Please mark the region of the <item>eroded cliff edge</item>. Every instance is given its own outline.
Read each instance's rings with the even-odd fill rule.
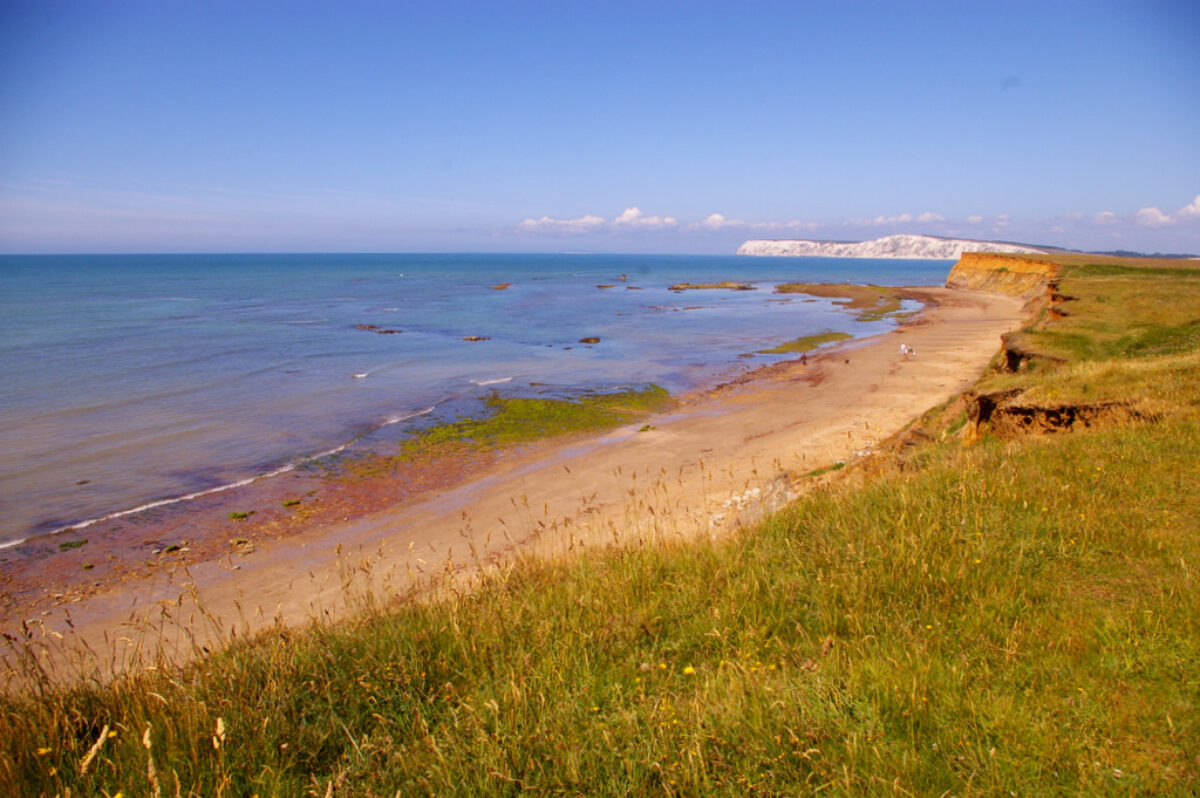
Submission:
[[[1092,398],[1063,388],[1072,384],[1071,351],[1055,339],[1056,323],[1073,315],[1066,305],[1077,298],[1063,292],[1059,286],[1064,267],[1050,260],[1029,256],[965,252],[948,275],[946,287],[1005,294],[1025,299],[1029,322],[1020,329],[1003,335],[1001,353],[990,373],[962,398],[968,422],[963,437],[970,443],[986,432],[1004,439],[1054,433],[1160,417],[1161,409],[1158,404],[1135,398]]]
[[[1030,299],[1041,298],[1054,288],[1060,272],[1060,267],[1051,261],[1003,254],[973,252],[964,253],[951,269],[946,282],[947,287],[999,293]]]

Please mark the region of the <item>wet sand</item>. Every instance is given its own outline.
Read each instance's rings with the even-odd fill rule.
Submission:
[[[382,598],[405,594],[448,573],[463,580],[490,568],[511,566],[519,556],[555,556],[588,548],[727,534],[792,498],[794,477],[871,450],[926,410],[967,389],[1001,346],[1000,336],[1023,319],[1021,299],[960,290],[919,288],[929,305],[914,321],[893,332],[840,346],[808,359],[760,369],[729,384],[682,397],[677,409],[596,437],[540,443],[506,453],[467,456],[405,466],[406,470],[333,479],[301,471],[199,500],[186,507],[130,517],[30,546],[0,565],[0,630],[48,643],[47,658],[89,648],[94,652],[76,661],[79,672],[104,676],[159,655],[181,658],[272,626],[340,616],[364,589]],[[59,552],[58,542],[85,537],[89,544]],[[915,348],[914,359],[899,357],[900,342]],[[253,514],[237,521],[228,514],[253,510]]]

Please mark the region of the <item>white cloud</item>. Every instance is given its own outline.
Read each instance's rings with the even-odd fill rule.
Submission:
[[[1127,225],[1131,223],[1137,227],[1158,229],[1193,220],[1200,220],[1200,194],[1190,203],[1173,214],[1166,212],[1156,206],[1143,207],[1131,214],[1119,215],[1110,211],[1105,211],[1092,217],[1093,224],[1106,226]]]
[[[1200,217],[1200,195],[1197,195],[1194,201],[1177,212],[1177,217]]]
[[[735,220],[730,220],[720,213],[714,213],[709,215],[706,219],[699,224],[700,227],[712,230],[717,230],[728,227],[739,227],[746,226],[745,223]]]
[[[594,232],[602,228],[606,221],[601,217],[590,214],[574,219],[559,220],[544,216],[539,219],[526,219],[516,226],[519,232],[547,233],[552,234],[580,234]]]
[[[1173,218],[1156,207],[1151,206],[1138,210],[1135,215],[1135,220],[1138,225],[1149,227],[1161,227],[1173,224],[1175,220]]]
[[[726,230],[745,230],[763,233],[802,232],[810,232],[820,227],[819,223],[794,220],[781,222],[777,221],[765,222],[751,222],[735,219],[730,219],[719,213],[713,213],[700,222],[687,224],[684,229],[691,230],[707,230],[711,231]]]
[[[857,226],[877,226],[909,224],[914,222],[925,224],[945,222],[947,218],[940,214],[928,211],[916,216],[908,212],[890,216],[880,215],[871,219],[857,219],[849,220],[846,224]]]
[[[950,217],[931,210],[861,218],[830,219],[823,221],[778,220],[760,221],[713,212],[690,220],[664,214],[650,215],[635,204],[610,217],[588,213],[575,218],[529,217],[512,228],[512,233],[565,237],[589,236],[623,238],[650,236],[673,240],[675,236],[695,236],[707,246],[715,246],[715,242],[741,235],[746,238],[787,239],[792,238],[867,239],[894,232],[921,232],[943,236],[990,237],[1018,240],[1038,240],[1039,235],[1052,235],[1065,246],[1104,246],[1113,241],[1132,242],[1150,238],[1145,247],[1167,247],[1167,234],[1184,242],[1170,246],[1195,249],[1192,232],[1200,227],[1200,194],[1192,202],[1172,213],[1157,206],[1115,212],[1107,210],[1097,213],[1066,212],[1058,216],[1035,220],[1010,217],[1007,213]]]
[[[557,219],[547,216],[536,219],[532,218],[525,219],[516,226],[516,232],[556,235],[579,235],[593,233],[635,230],[664,230],[678,227],[678,221],[672,216],[646,216],[637,206],[628,208],[610,221],[600,216],[589,214],[573,219]]]
[[[619,227],[627,227],[639,229],[663,229],[677,226],[677,221],[674,217],[645,216],[637,206],[628,208],[619,216],[613,220],[612,225]]]

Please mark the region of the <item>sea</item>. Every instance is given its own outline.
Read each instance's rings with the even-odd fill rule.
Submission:
[[[845,282],[890,285],[942,285],[952,261],[585,254],[223,254],[171,255],[0,256],[0,547],[152,506],[181,502],[361,448],[387,448],[428,424],[480,413],[489,395],[574,397],[656,384],[676,393],[714,384],[786,356],[755,354],[782,342],[829,330],[865,337],[889,330],[893,321],[861,322],[828,299],[772,292],[782,282]],[[671,290],[671,285],[722,282],[750,283],[756,290]]]

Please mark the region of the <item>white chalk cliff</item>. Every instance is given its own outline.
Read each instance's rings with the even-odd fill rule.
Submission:
[[[924,259],[958,259],[963,252],[1008,253],[1039,253],[1043,251],[1031,247],[987,241],[942,238],[930,236],[901,234],[860,242],[843,242],[808,240],[748,240],[737,249],[737,255],[879,258]]]

